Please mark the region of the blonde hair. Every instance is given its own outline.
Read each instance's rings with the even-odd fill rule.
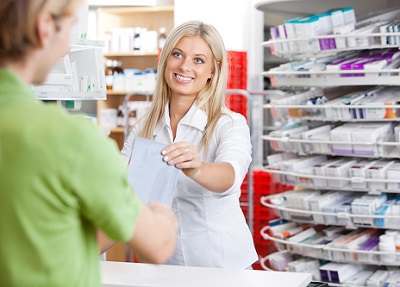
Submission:
[[[75,5],[82,2],[82,0],[0,0],[0,17],[1,21],[0,30],[0,65],[8,61],[20,60],[24,58],[29,50],[39,46],[39,39],[37,33],[37,20],[40,14],[45,10],[49,11],[52,17],[56,19],[71,15],[74,11]]]
[[[194,103],[208,115],[207,124],[202,139],[202,146],[207,148],[209,142],[218,120],[223,113],[225,106],[225,101],[224,92],[226,84],[227,66],[226,53],[222,38],[218,32],[213,26],[197,21],[190,21],[182,24],[174,29],[168,36],[164,47],[161,53],[158,68],[158,78],[155,91],[154,99],[148,115],[145,119],[144,125],[139,135],[146,138],[152,138],[154,130],[164,114],[166,105],[169,101],[171,96],[171,91],[165,80],[164,75],[168,58],[177,44],[183,37],[200,36],[208,45],[213,55],[213,77],[208,81],[206,86],[201,90]]]

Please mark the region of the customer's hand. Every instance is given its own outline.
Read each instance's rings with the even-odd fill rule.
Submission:
[[[203,164],[200,158],[199,152],[197,146],[190,144],[186,142],[178,142],[168,146],[162,151],[163,159],[166,162],[170,165],[172,165],[179,169],[181,169],[184,174],[189,177],[194,178],[198,175]]]

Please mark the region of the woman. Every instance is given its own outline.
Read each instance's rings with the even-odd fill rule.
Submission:
[[[182,171],[178,180],[176,196],[173,201],[173,209],[177,215],[179,226],[177,247],[174,256],[169,260],[169,264],[196,266],[221,267],[243,269],[249,268],[257,259],[251,235],[239,205],[240,187],[251,161],[251,145],[248,125],[244,117],[228,110],[224,105],[224,91],[226,80],[226,54],[221,37],[214,27],[194,21],[182,24],[171,32],[161,53],[158,69],[159,75],[153,102],[148,116],[139,122],[125,144],[123,152],[126,157],[130,154],[135,136],[151,139],[168,145],[162,152],[164,161]]]

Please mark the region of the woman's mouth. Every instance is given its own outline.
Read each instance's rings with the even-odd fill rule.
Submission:
[[[173,73],[173,78],[180,83],[186,84],[192,82],[194,78],[189,76],[181,75],[183,74]]]

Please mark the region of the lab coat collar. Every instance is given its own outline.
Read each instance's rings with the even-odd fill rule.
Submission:
[[[197,129],[202,132],[204,131],[207,124],[208,118],[206,112],[201,109],[194,103],[192,105],[188,111],[181,120],[179,124],[189,126]],[[155,130],[154,135],[158,134],[162,129],[166,127],[170,127],[169,104],[170,103],[167,103],[164,109],[164,114],[160,121]]]

